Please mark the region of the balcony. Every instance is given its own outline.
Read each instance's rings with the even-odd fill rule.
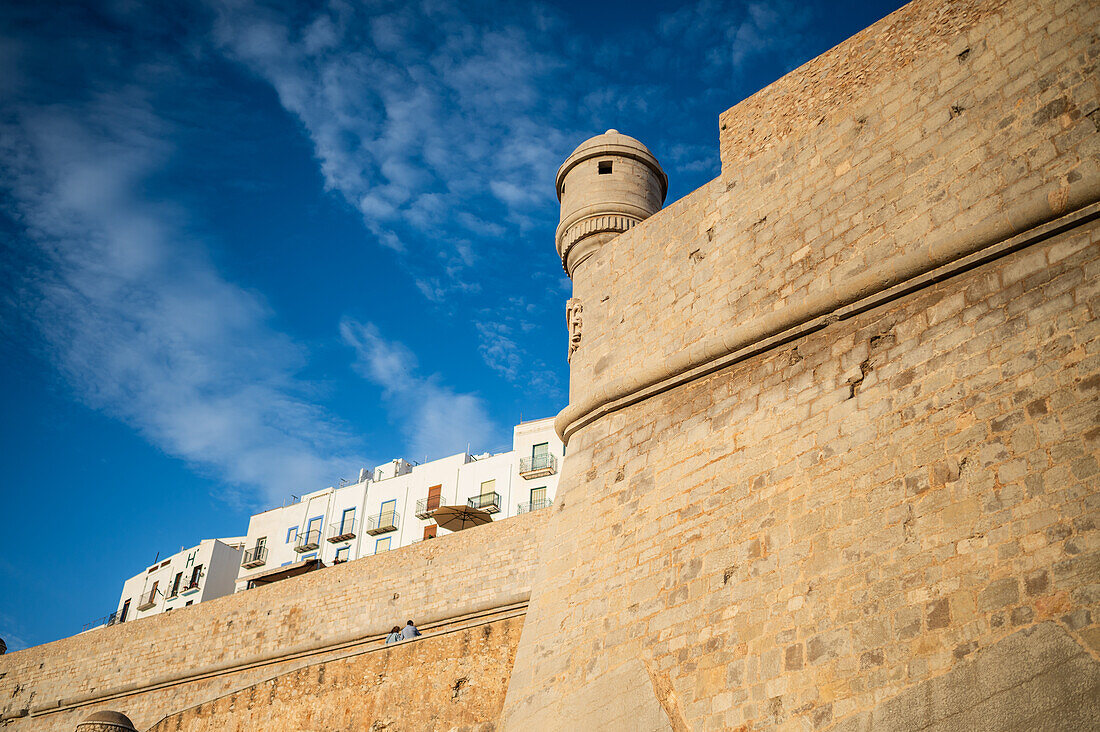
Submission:
[[[185,596],[197,592],[200,588],[199,580],[197,579],[192,580],[182,589],[180,594]]]
[[[429,519],[434,511],[440,507],[441,503],[441,496],[436,495],[420,499],[416,502],[416,517],[422,519]]]
[[[394,531],[399,527],[400,515],[395,511],[388,511],[382,514],[368,517],[366,533],[370,535],[376,535]]]
[[[557,472],[557,460],[555,455],[548,453],[521,458],[520,463],[519,472],[521,477],[528,480],[552,475]]]
[[[110,626],[119,622],[120,612],[116,611],[111,613],[108,615],[85,624],[83,626],[82,632],[90,630],[94,628]]]
[[[321,532],[320,529],[313,529],[305,532],[299,533],[294,550],[299,553],[303,553],[317,549],[319,545]]]
[[[154,588],[143,594],[140,599],[140,602],[137,607],[137,610],[142,611],[152,608],[156,605],[158,590]]]
[[[244,552],[241,568],[254,568],[266,564],[267,552],[266,546],[259,545]]]
[[[500,511],[501,497],[496,491],[469,498],[467,504],[469,507],[483,510],[487,513],[492,514]]]
[[[520,514],[541,509],[546,508],[552,505],[552,500],[544,498],[523,503],[517,504],[517,514]]]
[[[328,540],[331,544],[349,540],[356,537],[356,518],[349,519],[334,523],[330,526]]]

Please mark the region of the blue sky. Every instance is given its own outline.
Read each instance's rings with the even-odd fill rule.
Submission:
[[[119,0],[96,4],[4,3],[0,10],[0,392],[0,473],[6,535],[0,561],[0,634],[13,650],[70,635],[116,606],[122,582],[162,555],[209,537],[243,534],[250,513],[357,475],[360,467],[399,456],[423,461],[460,451],[507,450],[514,422],[556,414],[566,402],[564,302],[570,289],[553,249],[555,168],[579,142],[612,126],[645,142],[664,165],[673,201],[718,175],[717,114],[897,7],[898,2],[629,2],[560,4],[345,1],[264,3],[245,0],[151,3]]]

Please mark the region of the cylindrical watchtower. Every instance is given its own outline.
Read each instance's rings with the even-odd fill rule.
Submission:
[[[661,209],[667,193],[667,177],[653,154],[638,140],[612,129],[582,143],[559,168],[556,178],[557,195],[561,204],[561,214],[556,233],[556,246],[567,274],[571,277],[579,264],[598,250],[605,243]]]

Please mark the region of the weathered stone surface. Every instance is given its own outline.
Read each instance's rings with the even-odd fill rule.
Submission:
[[[1014,634],[982,651],[942,676],[917,684],[869,711],[841,721],[835,728],[840,732],[879,730],[949,732],[977,730],[999,731],[1064,730],[1100,729],[1100,664],[1061,627],[1048,621]]]
[[[690,727],[779,728],[848,718],[971,660],[1013,632],[1070,615],[1090,624],[1077,633],[1085,644],[1098,613],[1095,564],[1100,542],[1096,528],[1050,533],[1051,525],[1095,526],[1097,481],[1068,471],[1066,459],[1096,450],[1097,390],[1088,386],[1100,371],[1100,332],[1095,307],[1100,295],[1100,227],[1093,221],[1041,243],[607,416],[576,432],[570,443],[559,495],[565,508],[554,508],[503,719],[505,727],[550,726],[565,713],[602,718],[588,691],[603,675],[641,656],[667,675]],[[859,364],[883,332],[895,338],[856,396],[849,395],[847,363]],[[929,474],[950,455],[960,466],[957,480],[911,491],[905,479]],[[1038,398],[1052,406],[1046,414],[1027,415],[995,434],[990,425]],[[1021,262],[1038,255],[1046,264],[1040,278],[1013,280]],[[653,688],[639,684],[622,688],[628,704],[651,705]],[[803,668],[788,668],[788,647],[804,644]],[[1026,490],[1027,475],[1040,475],[1050,486],[1037,495]],[[1012,474],[1002,469],[1021,460],[1028,470]],[[1087,411],[1087,429],[1076,419]]]
[[[519,617],[375,649],[349,657],[301,668],[168,716],[149,728],[149,732],[273,732],[387,730],[492,730],[501,710],[523,620]]]

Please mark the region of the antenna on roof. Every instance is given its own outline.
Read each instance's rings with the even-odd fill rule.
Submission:
[[[340,487],[344,487],[350,484],[350,481],[342,477],[338,479],[339,488]]]

